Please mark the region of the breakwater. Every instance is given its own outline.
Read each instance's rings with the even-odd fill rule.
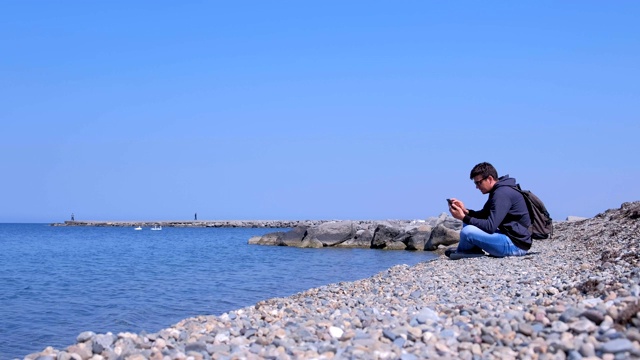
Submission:
[[[332,220],[205,220],[199,221],[173,220],[171,221],[164,220],[160,221],[65,221],[62,223],[52,223],[51,226],[82,226],[105,227],[151,227],[155,226],[170,227],[203,227],[226,228],[289,228],[299,226],[316,226]]]

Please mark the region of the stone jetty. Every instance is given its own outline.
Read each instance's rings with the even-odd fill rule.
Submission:
[[[266,245],[287,246],[305,248],[322,248],[326,247],[383,249],[390,250],[424,250],[431,251],[435,250],[441,245],[450,245],[459,242],[460,237],[459,231],[462,227],[462,222],[444,213],[438,217],[434,217],[424,220],[405,221],[397,220],[375,221],[330,221],[315,225],[298,225],[287,231],[279,231],[250,238],[247,243],[257,245]]]
[[[164,220],[162,221],[65,221],[62,223],[52,223],[51,226],[81,226],[104,227],[151,227],[155,226],[170,227],[193,227],[236,228],[292,228],[298,226],[316,226],[326,222],[336,220],[214,220],[192,221],[179,220],[169,221]]]
[[[580,359],[640,359],[640,202],[625,203],[618,209],[608,210],[592,218],[556,224],[553,239],[535,241],[529,256],[504,258],[482,257],[453,261],[443,256],[433,261],[412,266],[398,265],[367,279],[326,285],[283,298],[268,299],[251,306],[217,315],[203,315],[187,319],[156,333],[95,334],[89,331],[78,334],[77,342],[64,349],[45,348],[42,352],[27,355],[25,359],[266,359]]]

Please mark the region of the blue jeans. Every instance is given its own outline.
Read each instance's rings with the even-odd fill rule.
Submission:
[[[458,245],[457,252],[472,252],[478,248],[482,249],[491,255],[496,257],[515,256],[522,256],[527,254],[527,251],[519,248],[515,246],[509,237],[498,232],[491,234],[487,233],[475,226],[471,225],[464,225],[460,233],[460,241]]]

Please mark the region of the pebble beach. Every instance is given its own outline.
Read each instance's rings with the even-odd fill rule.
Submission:
[[[581,221],[556,223],[553,239],[535,241],[529,256],[504,258],[482,257],[454,261],[442,256],[435,260],[411,266],[399,265],[366,279],[329,285],[312,289],[284,298],[273,298],[217,316],[205,315],[189,318],[156,333],[96,334],[90,331],[79,334],[76,343],[62,349],[47,347],[41,352],[27,355],[25,359],[41,360],[52,359],[168,359],[455,359],[640,359],[640,252],[640,202],[631,202]]]

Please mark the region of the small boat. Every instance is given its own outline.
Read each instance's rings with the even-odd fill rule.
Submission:
[[[150,229],[153,230],[157,230],[155,231],[162,230],[162,226],[154,225],[155,226]]]
[[[142,230],[142,227],[139,226],[134,229],[135,230]]]

